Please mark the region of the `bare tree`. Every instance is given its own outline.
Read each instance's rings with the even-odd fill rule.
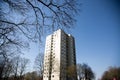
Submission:
[[[26,70],[27,66],[29,62],[29,59],[23,58],[21,58],[20,63],[19,70],[19,74],[20,80],[24,80],[24,76],[23,76]]]
[[[12,61],[10,60],[8,60],[5,65],[3,71],[2,75],[2,79],[7,80],[9,79],[10,75],[12,72]]]
[[[0,79],[5,78],[3,77],[8,77],[9,73],[10,75],[11,69],[11,62],[12,58],[20,54],[21,53],[21,49],[26,48],[27,44],[25,42],[24,44],[25,40],[24,42],[20,41],[20,39],[18,38],[15,39],[16,34],[15,36],[14,31],[12,28],[13,27],[7,27],[3,26],[0,24],[1,25],[0,28],[0,59],[1,57],[0,64],[1,64],[0,67]]]
[[[43,80],[41,79],[40,79],[36,71],[31,71],[33,72],[29,72],[25,74],[25,80]]]
[[[95,75],[91,68],[86,64],[78,64],[77,67],[78,74],[79,76],[79,80],[83,79],[88,80],[90,80],[95,79]]]
[[[13,49],[9,48],[11,46],[4,47],[3,45],[2,48],[0,50],[0,79],[2,79],[6,77],[9,77],[10,74],[12,69],[12,58],[17,55],[14,54],[16,50],[11,50]]]
[[[70,65],[72,66],[68,66],[67,69],[67,73],[68,79],[73,80],[77,80],[77,74],[76,69],[76,65]]]
[[[40,53],[36,56],[35,61],[35,65],[34,68],[35,66],[37,73],[38,71],[39,77],[43,76],[43,63],[44,57],[43,53]]]
[[[120,67],[109,67],[109,69],[103,73],[102,78],[101,76],[101,80],[120,80]]]
[[[14,80],[18,80],[18,74],[20,62],[20,56],[16,56],[18,57],[13,58],[13,69],[12,67],[13,70]]]
[[[23,76],[26,70],[27,66],[29,62],[29,59],[23,58],[22,58],[19,56],[15,57],[12,59],[12,73],[10,73],[14,76],[14,80],[20,80],[18,79],[23,80],[24,78],[24,76]]]

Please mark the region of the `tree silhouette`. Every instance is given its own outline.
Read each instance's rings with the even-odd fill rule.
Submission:
[[[111,67],[106,71],[104,72],[102,77],[101,80],[120,80],[120,67]]]
[[[79,77],[80,80],[83,79],[87,80],[91,80],[95,78],[95,75],[90,67],[86,64],[78,64],[77,67],[77,69]]]
[[[70,65],[72,66],[68,66],[67,69],[67,74],[68,78],[72,80],[76,80],[77,78],[76,66],[77,67],[76,65]]]
[[[39,75],[39,77],[42,77],[43,75],[43,63],[44,57],[43,53],[40,53],[36,56],[34,64],[36,65],[34,66]]]
[[[19,74],[20,80],[24,80],[24,75],[26,71],[27,66],[29,62],[29,59],[23,58],[20,59]]]

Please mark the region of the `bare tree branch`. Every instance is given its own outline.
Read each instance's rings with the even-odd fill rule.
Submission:
[[[21,50],[24,48],[28,48],[29,42],[30,41],[37,42],[37,41],[41,42],[42,36],[43,34],[48,33],[55,30],[59,28],[66,29],[72,28],[76,20],[75,19],[76,14],[79,12],[79,5],[77,1],[78,0],[1,0],[0,3],[0,56],[3,55],[12,55],[12,53],[21,53]],[[0,76],[1,78],[1,74]],[[9,57],[8,58],[9,60]]]
[[[36,56],[35,61],[35,66],[33,66],[37,69],[35,70],[38,71],[40,78],[43,74],[43,63],[44,57],[42,53],[40,53]]]
[[[57,26],[61,27],[65,27],[68,28],[72,27],[74,22],[75,22],[74,16],[72,15],[74,15],[79,11],[77,1],[75,0],[67,0],[61,1],[63,0],[58,1],[58,2],[54,0],[45,0],[47,1],[39,0],[28,0],[24,1],[24,0],[19,1],[7,0],[2,1],[5,2],[11,6],[8,8],[15,10],[19,11],[17,12],[23,12],[21,13],[25,14],[24,17],[28,15],[28,16],[30,15],[25,13],[30,10],[29,8],[31,8],[34,13],[32,14],[35,15],[34,19],[35,17],[34,25],[32,25],[36,27],[36,31],[35,35],[37,32],[38,38],[42,39],[40,38],[42,33],[41,32],[41,31],[44,32],[44,30],[48,30],[47,27],[50,28],[54,28],[51,30],[55,30],[53,29],[58,27]],[[0,19],[0,22],[10,24],[15,26],[19,26],[24,24],[26,23],[19,22],[18,24],[12,23],[15,21],[4,20]],[[48,23],[47,20],[50,19],[52,23]],[[1,14],[1,16],[6,16],[3,14]],[[28,24],[30,23],[28,19]],[[48,25],[46,24],[47,22],[48,24]],[[1,12],[2,12],[4,11],[0,11]],[[21,30],[20,27],[19,29]],[[25,35],[27,35],[26,33]],[[47,10],[44,10],[45,9]]]

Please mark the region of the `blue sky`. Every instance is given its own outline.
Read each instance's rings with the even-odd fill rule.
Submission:
[[[117,0],[81,0],[81,4],[82,3],[80,16],[77,17],[77,22],[74,29],[71,31],[74,37],[75,37],[76,43],[77,62],[78,63],[87,63],[92,69],[95,73],[97,78],[100,78],[103,72],[108,69],[109,66],[120,66],[120,62],[117,61],[120,61],[120,14],[119,14],[120,9],[117,4]]]
[[[75,37],[76,45],[76,49],[77,63],[87,63],[92,69],[95,73],[97,78],[100,78],[104,71],[108,69],[111,66],[120,66],[120,28],[120,7],[117,1],[119,0],[80,0],[81,4],[82,3],[80,15],[76,18],[77,20],[76,25],[75,23],[74,28],[67,32],[71,34]],[[31,47],[30,51],[26,51],[25,54],[26,52],[25,56],[29,58],[31,61],[31,67],[32,67],[34,63],[33,63],[36,56],[39,50],[38,49],[38,45],[31,43]]]

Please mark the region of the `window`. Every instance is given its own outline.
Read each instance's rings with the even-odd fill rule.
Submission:
[[[54,75],[51,76],[54,77]]]

